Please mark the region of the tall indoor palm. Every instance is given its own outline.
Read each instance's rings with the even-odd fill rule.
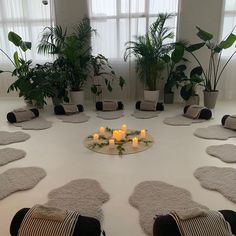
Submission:
[[[44,33],[42,37],[38,46],[38,52],[40,53],[56,55],[62,60],[64,61],[62,69],[66,70],[67,80],[72,91],[78,91],[84,88],[85,81],[86,83],[89,67],[89,63],[91,55],[91,49],[90,42],[92,33],[96,31],[90,26],[90,20],[87,18],[83,18],[72,34],[68,35],[67,30],[63,30],[60,26],[53,27],[49,27],[45,28]]]
[[[142,36],[138,36],[135,41],[131,41],[127,42],[127,46],[124,57],[125,61],[131,55],[135,56],[137,60],[137,70],[139,77],[143,82],[147,88],[149,90],[153,91],[157,89],[157,80],[161,78],[161,74],[165,67],[165,62],[163,59],[164,56],[169,53],[173,47],[170,43],[166,42],[174,38],[174,34],[171,29],[165,25],[167,20],[173,17],[173,14],[162,13],[158,15],[157,19],[150,27],[149,32]]]

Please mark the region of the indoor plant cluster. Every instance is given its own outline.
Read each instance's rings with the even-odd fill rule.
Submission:
[[[157,19],[150,27],[148,32],[144,35],[137,37],[135,41],[128,41],[126,49],[124,59],[127,60],[129,56],[133,55],[136,59],[137,63],[137,71],[140,79],[144,84],[144,100],[158,101],[159,95],[159,90],[157,90],[158,81],[162,79],[166,75],[166,82],[164,88],[164,103],[173,103],[174,97],[173,89],[176,87],[181,87],[180,94],[187,104],[199,104],[199,97],[196,92],[197,86],[202,86],[204,94],[204,105],[209,108],[214,108],[218,93],[217,86],[219,81],[222,77],[222,74],[232,58],[236,53],[236,49],[228,59],[224,65],[221,65],[222,54],[223,50],[227,49],[234,45],[236,40],[236,36],[231,32],[225,39],[218,43],[214,43],[212,34],[197,27],[197,36],[202,41],[193,45],[183,41],[167,42],[174,39],[174,34],[172,29],[166,26],[166,21],[174,16],[171,14],[164,14],[162,13],[158,15]],[[205,68],[196,54],[196,51],[205,49],[209,51],[209,62],[207,68]],[[189,75],[185,74],[188,70],[187,66],[189,62],[184,56],[190,54],[198,65],[198,66],[192,69]]]
[[[113,81],[117,80],[121,89],[123,88],[125,81],[122,77],[118,77],[109,63],[107,58],[100,54],[96,56],[91,54],[91,47],[90,43],[92,34],[96,32],[91,26],[88,18],[83,18],[82,20],[74,30],[72,34],[69,34],[59,26],[45,28],[44,32],[38,46],[38,53],[51,55],[56,59],[52,62],[47,62],[43,65],[33,64],[32,60],[27,60],[26,51],[31,49],[31,43],[23,41],[20,36],[13,32],[9,32],[8,37],[9,41],[17,47],[17,50],[14,54],[12,59],[0,48],[1,52],[11,61],[15,69],[12,71],[5,71],[1,70],[0,73],[5,72],[10,72],[18,79],[9,87],[8,91],[16,90],[19,91],[19,96],[41,108],[46,103],[45,99],[51,97],[53,101],[54,105],[64,102],[70,102],[77,104],[83,104],[84,100],[84,94],[83,90],[88,80],[92,79],[91,91],[96,95],[99,95],[97,88],[102,79],[105,83],[106,87],[111,93]],[[92,83],[96,80],[96,84]]]

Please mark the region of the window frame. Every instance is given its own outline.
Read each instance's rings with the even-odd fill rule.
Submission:
[[[145,12],[137,13],[139,12],[133,13],[122,13],[121,10],[121,0],[115,0],[116,2],[116,14],[114,15],[107,15],[109,16],[101,15],[102,16],[97,15],[97,16],[92,14],[91,9],[93,8],[89,7],[89,16],[91,22],[95,21],[96,22],[101,22],[105,20],[116,20],[116,28],[117,40],[116,44],[117,48],[117,53],[116,57],[112,57],[112,59],[120,59],[121,48],[120,41],[120,20],[123,19],[133,19],[131,18],[138,19],[145,18],[146,21],[145,32],[148,32],[150,19],[151,18],[157,17],[159,13],[149,13],[150,4],[150,0],[145,0],[144,11]],[[175,28],[175,39],[177,40],[179,37],[179,23],[181,7],[181,0],[176,0],[177,2],[177,12],[172,15],[176,18],[175,23],[174,30]],[[88,2],[89,6],[92,6],[92,0],[88,0]],[[129,21],[129,28],[131,28],[131,21]],[[130,32],[131,34],[131,29]]]

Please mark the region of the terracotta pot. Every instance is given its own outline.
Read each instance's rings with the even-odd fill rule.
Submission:
[[[147,101],[153,101],[158,102],[160,90],[151,91],[149,90],[144,90],[144,100]]]
[[[207,92],[209,91],[203,91],[204,95],[204,106],[210,109],[214,109],[216,104],[217,99],[219,91],[213,91]]]
[[[164,93],[164,103],[167,104],[173,104],[174,102],[174,93]]]

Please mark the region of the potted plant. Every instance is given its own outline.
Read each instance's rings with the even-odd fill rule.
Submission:
[[[174,100],[174,95],[173,88],[176,87],[178,88],[182,80],[185,76],[184,70],[185,71],[187,66],[183,65],[176,65],[182,60],[187,60],[183,58],[184,54],[185,47],[183,42],[175,42],[177,43],[173,43],[173,49],[171,52],[170,56],[166,54],[163,58],[166,63],[167,75],[167,79],[164,88],[164,103],[168,104],[172,104]]]
[[[14,67],[14,71],[6,71],[0,70],[0,73],[7,72],[11,73],[13,77],[14,76],[18,78],[12,83],[8,89],[8,93],[9,92],[14,90],[19,91],[19,97],[24,97],[24,99],[28,104],[32,104],[40,108],[42,108],[44,104],[46,104],[45,98],[51,94],[51,90],[47,82],[42,75],[37,65],[35,66],[32,65],[32,60],[27,60],[26,53],[29,50],[31,50],[31,42],[23,41],[21,37],[17,34],[13,32],[9,32],[8,36],[8,40],[16,46],[17,50],[14,52],[13,59],[8,55],[1,49],[0,50],[9,60]]]
[[[173,16],[170,14],[159,14],[156,21],[150,26],[149,32],[142,36],[137,37],[137,41],[131,41],[127,42],[127,46],[124,57],[125,62],[129,56],[134,55],[137,60],[137,70],[139,77],[144,84],[145,88],[144,93],[144,100],[158,101],[159,95],[159,90],[157,90],[157,81],[161,79],[162,72],[165,68],[166,63],[163,58],[163,56],[169,53],[172,47],[169,43],[165,43],[166,40],[174,38],[174,33],[170,29],[170,28],[165,26],[166,20],[171,18]]]
[[[198,85],[203,85],[201,84],[203,81],[202,76],[202,72],[203,72],[201,67],[196,67],[190,72],[190,76],[189,77],[185,76],[185,77],[183,80],[183,84],[181,89],[180,92],[181,97],[185,100],[187,106],[188,105],[199,105],[200,100],[199,96],[196,91]]]
[[[204,80],[204,105],[212,110],[215,106],[218,94],[217,86],[219,82],[222,77],[222,75],[228,64],[235,54],[236,50],[234,51],[225,63],[221,65],[222,54],[223,50],[230,48],[234,44],[236,40],[236,35],[231,32],[226,38],[216,44],[213,40],[213,34],[205,31],[198,27],[196,27],[198,31],[197,35],[202,41],[199,43],[191,45],[185,48],[193,57],[202,69],[203,71],[202,76]],[[209,51],[209,59],[207,69],[205,69],[200,61],[194,52],[204,47]]]
[[[114,71],[109,63],[108,59],[101,54],[96,55],[98,56],[91,56],[90,63],[92,72],[91,76],[92,80],[91,91],[95,96],[95,101],[97,101],[101,100],[102,88],[101,82],[104,81],[106,87],[109,92],[112,92],[113,88],[112,89],[112,85],[115,79],[117,79],[119,83],[120,88],[122,89],[125,83],[125,82],[124,78],[120,76],[118,78],[116,75],[115,71]]]
[[[88,78],[89,70],[89,64],[91,56],[91,45],[90,47],[91,34],[95,31],[90,25],[90,20],[84,17],[77,27],[71,35],[67,35],[67,30],[63,31],[60,26],[46,28],[38,47],[38,51],[40,52],[57,55],[59,58],[63,58],[64,64],[65,75],[69,85],[70,89],[71,101],[76,104],[84,104],[84,93],[83,89],[86,82]]]

